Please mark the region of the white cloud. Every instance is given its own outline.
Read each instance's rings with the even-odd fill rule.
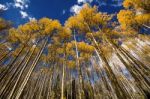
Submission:
[[[28,6],[26,3],[25,8],[28,8],[29,5]]]
[[[31,20],[35,20],[35,18],[28,14],[25,10],[26,9],[29,7],[29,2],[31,1],[27,0],[14,0],[14,5],[12,5],[16,8],[19,8],[20,9],[19,13],[20,13],[22,18],[25,19]]]
[[[62,14],[64,15],[66,12],[66,10],[63,10]]]
[[[70,13],[71,12],[75,14],[79,13],[80,9],[81,10],[83,6],[83,4],[87,3],[91,3],[95,0],[77,0],[77,4],[73,5],[70,9]]]
[[[24,11],[20,11],[21,16],[23,19],[27,19],[31,21],[31,20],[35,20],[37,19],[31,16],[26,12]]]
[[[7,8],[7,9],[11,7],[18,8],[22,10],[25,10],[23,9],[28,8],[29,4],[30,1],[28,0],[14,0],[13,4],[12,2],[10,3],[11,2],[8,3],[7,1],[5,5],[0,4],[0,6]]]
[[[28,8],[28,6],[29,0],[14,0],[14,7],[19,8],[22,10],[26,8]]]
[[[83,8],[81,7],[83,6],[75,5],[71,7],[70,12],[75,13],[75,14],[79,13],[79,11]]]
[[[31,1],[27,0],[14,0],[14,2],[19,3],[23,5],[25,5],[29,3]]]
[[[13,0],[18,3],[25,4],[26,0]]]
[[[0,10],[5,10],[3,11],[8,10],[8,7],[6,5],[0,4]]]
[[[35,18],[30,16],[29,19],[30,21],[35,20],[37,19]]]
[[[94,0],[78,0],[78,2],[77,0],[78,4],[85,3],[90,3]]]
[[[28,12],[22,11],[20,11],[20,13],[23,19],[24,18],[28,18],[30,16],[26,13]]]
[[[36,18],[35,18],[29,14],[28,13],[27,11],[26,11],[29,6],[30,0],[13,0],[13,2],[7,2],[4,4],[0,4],[0,10],[7,10],[12,7],[16,9],[19,9],[19,12],[21,16],[21,18],[31,20],[29,21],[34,20],[36,20]]]
[[[17,8],[24,9],[24,8],[20,3],[16,3],[13,5]]]

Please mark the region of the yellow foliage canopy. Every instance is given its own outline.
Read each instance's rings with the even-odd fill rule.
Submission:
[[[12,42],[22,42],[20,43],[25,44],[31,39],[35,40],[38,36],[39,34],[40,28],[36,20],[35,21],[31,21],[23,25],[20,25],[17,29],[13,28],[9,30],[9,37]]]
[[[85,43],[86,42],[79,42],[78,45],[78,50],[84,53],[93,53],[94,51],[94,47]]]
[[[71,37],[71,33],[70,29],[66,28],[62,28],[59,32],[59,34],[58,35],[61,40],[69,40]]]
[[[136,22],[141,25],[144,24],[150,24],[150,14],[144,14],[140,15],[137,15],[135,18]]]
[[[78,30],[78,32],[85,32],[86,30],[84,22],[83,24],[83,19],[82,21],[79,17],[75,16],[72,16],[66,21],[65,26],[66,28],[70,28],[73,32],[73,30]]]
[[[10,22],[8,22],[5,20],[1,18],[0,19],[0,30],[10,27]]]
[[[121,10],[117,15],[117,16],[119,23],[121,23],[122,28],[128,28],[132,26],[134,23],[135,25],[135,19],[134,21],[135,15],[132,11],[128,10]]]
[[[100,25],[103,26],[104,26],[108,24],[108,21],[112,20],[111,19],[111,17],[109,15],[98,12],[98,8],[96,6],[92,7],[90,5],[86,4],[84,4],[82,9],[81,9],[79,13],[74,16],[71,17],[66,21],[65,26],[71,29],[71,30],[75,29],[73,30],[78,30],[78,33],[86,33],[92,30],[89,30],[94,27],[94,28],[98,28]]]
[[[48,18],[43,18],[39,20],[39,22],[41,30],[43,30],[42,33],[42,34],[47,35],[51,34],[53,32],[55,32],[53,31],[61,28],[61,25],[59,21],[57,20],[52,20]]]
[[[11,28],[9,31],[9,37],[8,37],[11,42],[18,42],[19,40],[19,36],[16,29],[15,28]]]
[[[106,24],[111,18],[109,15],[98,12],[98,8],[96,6],[92,7],[89,5],[87,4],[86,3],[80,11],[78,15],[76,16],[79,17],[80,20],[84,20],[82,21],[88,25],[88,26],[93,27],[97,26],[98,27],[100,25],[106,25]]]
[[[130,8],[139,9],[143,9],[149,11],[150,9],[150,0],[124,0],[123,5],[125,8]]]

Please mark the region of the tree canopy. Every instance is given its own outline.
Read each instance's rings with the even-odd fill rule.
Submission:
[[[140,29],[149,29],[150,23],[150,14],[149,12],[150,0],[124,0],[123,5],[125,9],[122,9],[117,15],[117,22],[113,20],[114,16],[109,14],[100,12],[97,6],[91,6],[88,4],[84,4],[83,8],[76,14],[69,17],[63,25],[57,20],[44,17],[38,20],[32,20],[15,28],[11,24],[10,22],[0,18],[0,36],[3,34],[0,41],[0,98],[3,99],[7,98],[10,99],[48,99],[104,99],[102,98],[111,99],[146,99],[150,93],[150,36],[147,34],[141,34]]]

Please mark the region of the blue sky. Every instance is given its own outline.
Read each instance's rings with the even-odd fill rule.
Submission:
[[[13,22],[14,22],[15,26],[22,24],[30,20],[37,19],[44,17],[48,17],[53,19],[57,19],[63,24],[68,17],[76,13],[81,9],[83,4],[85,3],[89,3],[92,5],[96,5],[99,7],[99,11],[104,12],[111,13],[115,13],[122,9],[122,0],[0,0],[0,10],[3,10],[1,14],[0,12],[0,17],[2,17]]]

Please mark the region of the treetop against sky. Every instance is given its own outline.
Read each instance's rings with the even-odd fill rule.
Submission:
[[[39,19],[43,17],[48,17],[54,19],[58,19],[63,24],[68,17],[75,14],[75,13],[79,12],[79,11],[82,7],[84,3],[89,3],[92,5],[97,5],[100,11],[104,12],[113,13],[117,13],[122,7],[122,0],[42,0],[44,1],[38,0],[4,0],[0,0],[0,9],[3,10],[4,10],[0,15],[2,17],[8,20],[10,20],[15,23],[15,25],[23,24],[24,23],[30,20],[35,19]]]

